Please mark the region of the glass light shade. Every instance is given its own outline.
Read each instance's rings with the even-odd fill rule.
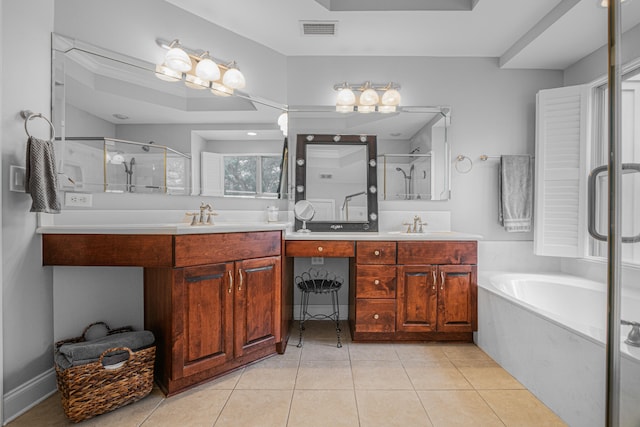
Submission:
[[[199,61],[196,67],[195,71],[197,76],[201,79],[209,81],[214,81],[220,79],[220,70],[215,62],[208,58],[206,58]]]
[[[211,82],[211,91],[214,95],[219,96],[227,97],[232,95],[234,91],[234,90],[219,83],[213,82]]]
[[[370,113],[375,111],[375,105],[360,105],[357,107],[357,111],[360,113]]]
[[[288,114],[285,112],[284,112],[278,117],[277,121],[277,125],[278,124],[280,128],[287,127],[288,125]]]
[[[361,105],[368,106],[372,106],[378,103],[379,99],[379,95],[377,93],[374,89],[369,88],[362,92],[359,103]]]
[[[396,111],[396,106],[394,105],[382,105],[378,107],[378,112],[383,113],[392,113]]]
[[[234,68],[229,68],[224,74],[222,83],[226,86],[232,89],[243,89],[246,85],[245,79],[242,73],[238,69]]]
[[[344,88],[339,90],[337,95],[336,104],[342,106],[353,106],[356,101],[356,97],[354,93],[350,88]]]
[[[181,80],[182,73],[173,70],[166,66],[162,64],[158,64],[155,71],[156,77],[162,80],[166,81],[173,82]]]
[[[204,89],[208,89],[209,87],[209,82],[198,77],[190,74],[186,74],[185,81],[185,85],[190,88],[195,89],[203,90]]]
[[[178,47],[174,47],[169,50],[165,56],[165,64],[173,70],[181,72],[187,72],[192,68],[191,59],[185,51]]]
[[[343,113],[349,113],[354,111],[354,106],[348,105],[336,105],[336,112]]]
[[[382,96],[381,101],[382,104],[388,106],[395,106],[399,105],[401,100],[401,96],[399,92],[395,89],[387,89]]]

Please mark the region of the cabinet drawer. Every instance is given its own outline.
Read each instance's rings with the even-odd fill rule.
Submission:
[[[356,311],[355,330],[358,332],[395,332],[396,312],[396,307],[395,300],[381,299],[356,299]]]
[[[210,264],[237,260],[281,255],[281,232],[277,231],[261,232],[225,233],[175,235],[175,243],[174,266],[179,267]]]
[[[378,241],[374,242],[356,242],[356,262],[359,264],[396,264],[396,242]]]
[[[417,264],[477,264],[477,241],[403,241],[398,243],[398,264],[406,265]]]
[[[307,241],[286,241],[286,256],[293,257],[355,257],[354,241],[326,241],[320,240],[316,241],[311,240]]]
[[[396,267],[384,265],[356,265],[356,298],[396,298]]]

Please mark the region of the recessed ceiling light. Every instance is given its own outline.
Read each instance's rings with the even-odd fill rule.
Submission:
[[[258,134],[255,132],[247,132],[247,135],[250,136],[255,136]]]
[[[395,137],[401,136],[403,134],[399,132],[392,132],[394,133],[390,133],[390,136]]]
[[[116,113],[112,115],[113,117],[121,120],[125,120],[129,119],[129,116],[120,113]]]

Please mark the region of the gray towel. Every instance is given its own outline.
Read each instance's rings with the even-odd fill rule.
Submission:
[[[31,212],[60,213],[61,205],[58,197],[57,188],[57,177],[55,155],[53,141],[42,140],[34,137],[29,137],[27,144],[25,182],[25,189],[27,193],[31,194],[32,200]]]
[[[531,231],[532,219],[532,204],[533,182],[531,159],[530,155],[510,155],[508,156],[501,156],[499,176],[499,222],[504,227],[507,232],[527,232]]]
[[[134,331],[130,332],[118,333],[90,341],[86,341],[75,343],[68,343],[61,345],[57,352],[65,358],[56,356],[56,360],[60,367],[64,369],[70,366],[76,366],[92,362],[97,361],[102,353],[110,348],[125,347],[135,351],[149,347],[154,343],[154,337],[152,332],[148,331]],[[128,353],[117,353],[110,357],[105,357],[105,364],[112,364],[128,358]]]

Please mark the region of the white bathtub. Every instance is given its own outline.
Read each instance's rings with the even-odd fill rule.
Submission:
[[[571,426],[603,426],[605,417],[605,375],[606,297],[604,284],[564,274],[539,274],[487,272],[480,274],[478,296],[479,326],[476,338],[478,345],[513,375]],[[621,367],[622,396],[621,401],[621,426],[640,426],[640,409],[637,403],[640,393],[640,348],[621,343],[622,358]],[[623,289],[622,297],[622,319],[640,321],[640,292]],[[623,342],[630,327],[620,329]]]

